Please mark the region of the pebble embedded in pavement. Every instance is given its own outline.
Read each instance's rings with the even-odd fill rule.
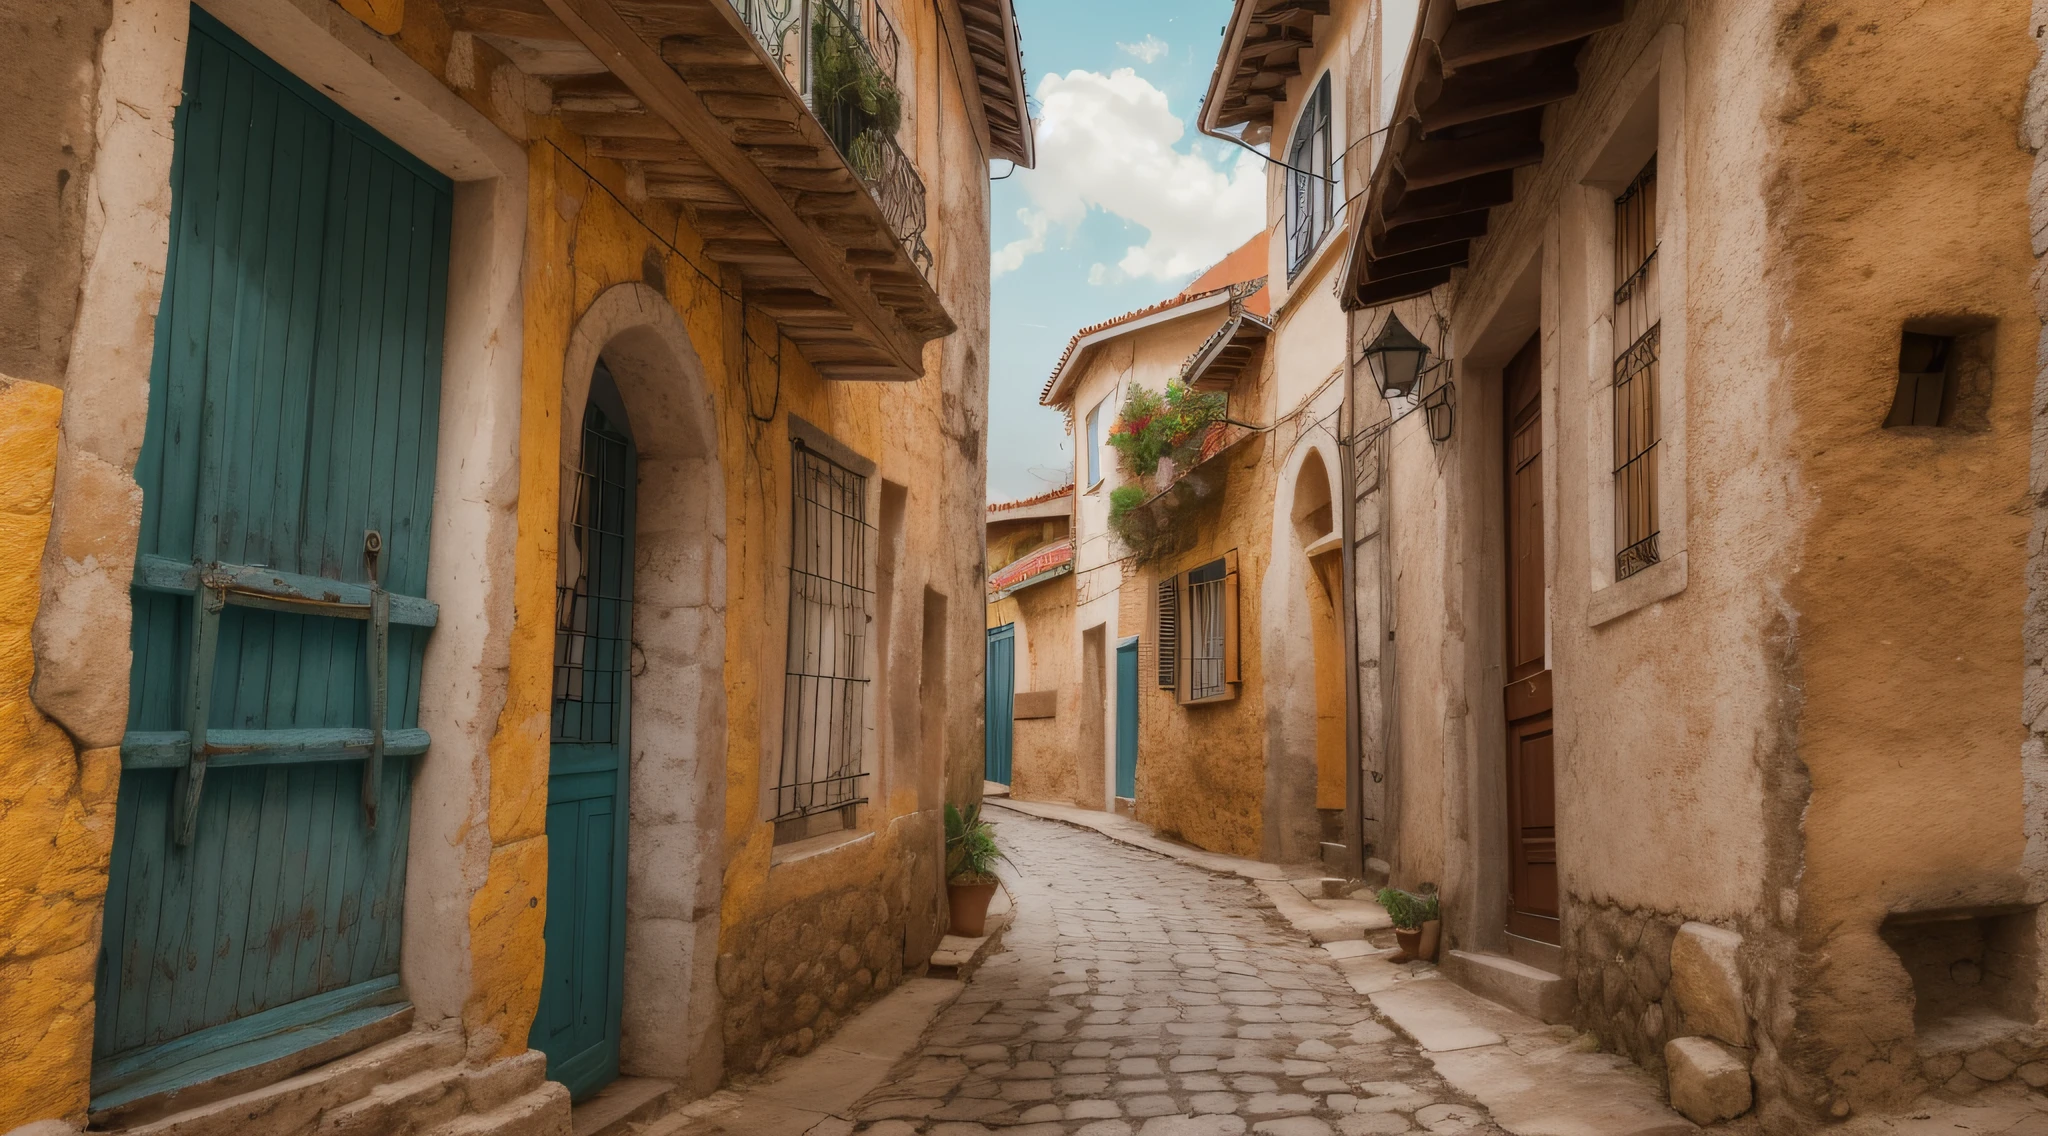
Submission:
[[[858,1131],[869,1136],[1292,1136],[1498,1133],[1482,1109],[1446,1086],[1411,1042],[1389,1030],[1308,938],[1279,922],[1254,887],[1054,822],[1006,814],[992,818],[1009,859],[1017,912],[1003,940],[890,1081],[857,1105]]]

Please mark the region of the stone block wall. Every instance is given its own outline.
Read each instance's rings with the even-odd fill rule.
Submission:
[[[1661,1075],[1666,1044],[1680,1034],[1677,1007],[1669,998],[1672,977],[1671,947],[1684,918],[1675,914],[1607,905],[1574,897],[1568,899],[1564,922],[1565,976],[1576,996],[1576,1025],[1599,1039],[1602,1045]]]
[[[749,926],[727,930],[725,951],[717,961],[717,979],[723,1008],[725,1069],[732,1074],[760,1073],[779,1056],[805,1054],[834,1033],[847,1018],[909,977],[922,976],[933,948],[946,931],[947,916],[932,857],[887,856],[881,879],[792,900]]]

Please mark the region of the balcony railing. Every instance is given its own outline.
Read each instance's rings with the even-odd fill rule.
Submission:
[[[928,280],[934,258],[924,238],[927,219],[924,184],[896,139],[903,117],[903,98],[895,79],[900,47],[899,36],[875,0],[729,0],[747,26],[803,98],[854,173],[876,199],[892,231]]]

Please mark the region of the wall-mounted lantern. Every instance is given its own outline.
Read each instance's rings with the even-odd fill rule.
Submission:
[[[1376,337],[1363,348],[1363,356],[1386,400],[1414,397],[1423,377],[1446,366],[1449,361],[1437,357],[1434,362],[1429,347],[1405,327],[1398,317],[1390,312]],[[1447,442],[1453,430],[1454,410],[1452,403],[1453,385],[1447,378],[1421,397],[1418,408],[1424,411],[1429,434],[1435,443]]]
[[[1423,374],[1434,368],[1429,365],[1430,352],[1427,346],[1404,326],[1396,315],[1389,313],[1376,338],[1362,350],[1364,359],[1381,389],[1383,398],[1390,400],[1412,395]]]

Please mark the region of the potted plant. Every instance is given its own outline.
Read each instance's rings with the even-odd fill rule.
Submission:
[[[1417,959],[1433,959],[1437,948],[1440,929],[1440,901],[1434,889],[1425,884],[1425,890],[1419,894],[1390,887],[1381,889],[1377,896],[1378,901],[1387,912],[1394,925],[1399,952],[1392,961],[1399,962]]]
[[[978,937],[985,933],[987,911],[998,883],[994,868],[997,861],[1004,858],[994,839],[993,826],[980,818],[980,805],[971,806],[964,814],[949,802],[945,808],[945,846],[950,925],[951,933],[970,938]]]

